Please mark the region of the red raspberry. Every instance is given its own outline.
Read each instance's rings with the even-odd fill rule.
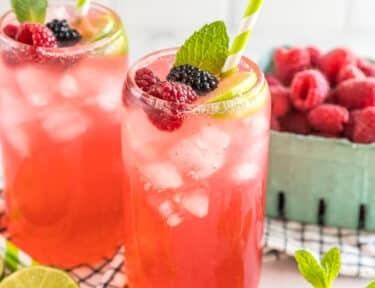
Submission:
[[[369,61],[364,59],[360,59],[359,61],[358,59],[358,66],[363,72],[366,76],[371,77],[375,77],[375,64]]]
[[[351,140],[353,139],[354,128],[354,124],[356,123],[358,115],[361,110],[353,110],[355,111],[351,111],[349,117],[350,115],[348,123],[345,125],[344,130],[344,136]]]
[[[198,97],[194,90],[189,86],[180,83],[174,82],[163,81],[155,84],[149,88],[148,93],[153,96],[166,101],[170,102],[169,107],[155,108],[153,107],[146,110],[150,120],[158,129],[168,131],[173,131],[181,127],[183,123],[185,117],[183,104],[190,104],[194,102]],[[167,110],[169,111],[163,111],[163,108]]]
[[[266,74],[265,77],[267,81],[267,82],[270,87],[276,85],[282,85],[280,81],[275,75],[271,74]]]
[[[339,83],[343,82],[347,80],[354,79],[362,79],[366,78],[366,75],[356,66],[351,64],[343,67],[340,71],[337,78],[337,83]]]
[[[358,112],[353,119],[354,123],[353,124],[353,131],[352,140],[357,143],[368,144],[375,143],[375,107],[368,107]]]
[[[319,65],[320,59],[322,55],[322,53],[317,47],[311,46],[306,49],[309,51],[311,60],[311,63],[313,67],[317,67]]]
[[[57,42],[54,35],[52,31],[48,29],[45,25],[32,23],[26,23],[22,24],[17,35],[16,40],[25,44],[31,45],[35,47],[53,48],[57,47]]]
[[[360,109],[370,106],[375,106],[375,79],[371,78],[367,78],[365,79],[360,79],[348,80],[340,84],[336,89],[334,93],[335,99],[338,104],[343,106],[351,110]]]
[[[9,25],[6,25],[4,29],[4,33],[9,37],[13,39],[15,39],[17,34],[18,34],[19,27],[18,26],[11,24],[7,24]]]
[[[328,82],[324,76],[319,71],[315,70],[306,70],[296,74],[293,80],[291,88],[291,100],[295,108],[303,112],[310,110],[324,102],[329,95],[330,91],[330,87]]]
[[[357,59],[355,55],[350,51],[344,48],[338,48],[326,54],[321,57],[319,65],[320,69],[326,76],[333,85],[336,84],[337,77],[339,72],[344,66],[351,65],[356,65]]]
[[[307,119],[307,118],[306,114],[300,112],[294,111],[284,117],[280,119],[280,123],[281,131],[305,135],[309,134],[311,132],[311,128]]]
[[[293,48],[288,50],[284,48],[280,48],[275,51],[274,57],[274,63],[276,74],[276,76],[280,79],[282,83],[288,86],[291,82],[295,74],[311,67],[311,60],[310,53],[307,49],[297,48]]]
[[[343,107],[337,105],[329,104],[324,104],[315,108],[309,112],[308,116],[308,120],[312,128],[320,132],[325,133],[336,135],[340,133],[344,130],[344,126],[349,120],[349,113],[347,109]]]
[[[281,129],[280,130],[280,125],[279,121],[276,117],[272,116],[271,117],[271,129],[275,131],[280,131]]]
[[[136,72],[135,77],[135,81],[138,86],[144,91],[147,92],[151,86],[159,82],[160,82],[160,80],[153,72],[153,71],[147,68],[142,68],[137,71]]]
[[[291,110],[290,93],[290,89],[284,87],[280,85],[270,86],[270,91],[272,99],[272,115],[276,117],[277,118],[285,116]]]

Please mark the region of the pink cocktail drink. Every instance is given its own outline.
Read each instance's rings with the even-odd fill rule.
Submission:
[[[268,89],[261,71],[253,62],[243,56],[237,73],[256,77],[255,83],[247,93],[212,103],[204,102],[205,96],[192,104],[187,104],[182,107],[154,97],[140,89],[135,82],[135,72],[147,66],[163,81],[174,64],[176,49],[157,52],[145,57],[129,70],[124,91],[124,110],[122,122],[123,157],[129,182],[125,194],[125,242],[129,285],[133,288],[258,288],[261,263],[262,241],[269,138],[270,104]],[[185,115],[183,123],[178,129],[162,130],[155,123],[157,117],[174,109],[184,110]]]
[[[35,48],[16,41],[0,33],[0,70],[2,76],[0,80],[0,127],[5,177],[5,191],[8,225],[12,240],[33,257],[44,264],[51,264],[64,267],[97,261],[114,253],[122,242],[122,214],[120,124],[121,88],[127,65],[127,48],[126,37],[120,20],[114,12],[100,5],[93,4],[84,19],[92,24],[111,25],[112,29],[95,42],[86,41],[71,47],[59,48]],[[71,2],[53,4],[48,11],[48,19],[56,18],[62,13],[70,21],[75,8]],[[1,30],[10,23],[16,23],[14,13],[8,13],[1,20]],[[82,24],[77,22],[77,29],[81,29]]]

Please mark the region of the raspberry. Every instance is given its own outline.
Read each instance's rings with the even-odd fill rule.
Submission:
[[[345,66],[350,65],[356,65],[357,59],[355,55],[350,51],[344,48],[338,48],[326,54],[321,57],[319,65],[320,69],[327,77],[331,84],[335,85],[340,70]]]
[[[272,99],[272,115],[276,117],[276,118],[285,116],[291,110],[290,95],[290,90],[280,85],[276,86],[276,85],[270,87],[270,91]]]
[[[275,131],[280,131],[280,125],[279,121],[276,117],[272,116],[271,117],[271,129]]]
[[[267,82],[270,87],[276,85],[282,85],[280,81],[275,75],[271,74],[266,74],[265,77]]]
[[[320,59],[322,55],[322,53],[317,47],[312,46],[307,48],[308,52],[309,50],[311,60],[311,64],[313,67],[317,67],[319,65]]]
[[[375,77],[375,64],[367,60],[361,59],[359,60],[358,61],[358,66],[366,76],[371,77]]]
[[[160,109],[156,108],[148,109],[146,111],[150,120],[158,129],[168,131],[173,131],[181,127],[183,123],[185,117],[183,104],[190,104],[196,100],[198,96],[191,87],[184,84],[174,82],[162,81],[164,82],[159,82],[150,87],[148,91],[149,94],[160,99],[170,102],[168,111],[164,111]]]
[[[204,94],[210,92],[214,90],[218,87],[219,82],[217,78],[209,73],[191,65],[182,65],[177,67],[173,67],[166,79],[170,81],[180,82],[184,84],[188,85],[193,88],[196,92],[200,94]]]
[[[296,73],[302,71],[311,67],[311,60],[310,53],[307,49],[297,48],[293,48],[288,50],[284,48],[280,48],[275,51],[274,57],[274,64],[277,77],[281,80],[282,83],[288,86],[291,82],[293,78]]]
[[[13,39],[15,39],[19,29],[18,26],[11,24],[7,24],[9,25],[6,25],[4,29],[4,33],[9,37]]]
[[[351,64],[343,67],[340,71],[337,78],[337,83],[339,83],[343,82],[347,80],[354,79],[362,79],[366,78],[365,74],[356,66]]]
[[[291,100],[295,108],[301,111],[307,111],[312,109],[322,103],[329,95],[330,91],[330,87],[328,82],[324,76],[319,71],[315,70],[306,70],[296,74],[293,80],[291,88]]]
[[[344,136],[351,140],[353,139],[354,125],[356,123],[358,115],[361,110],[355,110],[350,112],[349,119],[348,123],[345,125],[344,130]]]
[[[361,109],[370,106],[375,106],[375,79],[371,78],[361,79],[348,80],[342,83],[336,88],[335,92],[335,99],[338,104],[343,106],[351,110],[357,109]]]
[[[135,81],[138,86],[144,91],[147,92],[151,86],[159,82],[160,82],[160,80],[150,69],[146,68],[142,68],[138,70],[137,69],[135,76]]]
[[[21,25],[20,29],[17,35],[16,40],[25,44],[31,45],[37,47],[53,48],[57,47],[57,42],[52,32],[45,26],[41,24],[30,23],[26,23]]]
[[[340,133],[344,130],[344,126],[349,120],[349,113],[347,109],[343,107],[337,105],[329,104],[324,104],[315,108],[309,112],[308,116],[308,120],[312,128],[320,132],[329,134],[336,135]]]
[[[375,143],[375,107],[368,107],[358,112],[354,118],[352,140],[356,143],[368,144]]]
[[[79,42],[82,38],[80,34],[76,29],[72,29],[69,25],[66,19],[62,20],[55,19],[45,25],[52,31],[60,45],[63,46],[70,46],[74,45]]]
[[[311,132],[311,128],[307,119],[307,118],[306,114],[299,112],[294,111],[283,117],[279,119],[280,123],[281,131],[305,135],[309,134]]]

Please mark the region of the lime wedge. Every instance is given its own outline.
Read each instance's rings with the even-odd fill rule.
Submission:
[[[21,287],[34,288],[79,288],[79,286],[76,282],[72,280],[68,274],[60,270],[55,269],[42,266],[33,266],[18,271],[3,280],[0,284],[0,288],[17,288]]]
[[[257,76],[255,72],[238,72],[223,79],[219,84],[218,88],[207,95],[203,98],[204,103],[215,103],[222,104],[220,108],[221,112],[214,114],[215,118],[223,119],[232,118],[243,118],[255,113],[261,109],[266,102],[267,96],[266,89],[262,89],[257,93],[252,93],[252,89],[257,84]],[[229,109],[226,105],[225,101],[232,100],[236,98],[243,100],[239,102],[238,106],[234,106]]]
[[[236,97],[240,97],[244,94],[251,90],[251,88],[255,85],[257,81],[257,77],[255,73],[251,72],[239,72],[221,80],[217,89],[210,93],[204,98],[206,99],[205,103],[215,103],[230,100]]]

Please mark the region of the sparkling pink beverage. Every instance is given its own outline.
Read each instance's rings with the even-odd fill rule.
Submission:
[[[239,70],[254,72],[257,78],[256,83],[248,93],[217,103],[184,105],[186,115],[182,127],[172,132],[159,130],[150,120],[150,116],[166,112],[176,106],[141,91],[135,84],[135,71],[146,66],[164,80],[175,61],[175,49],[159,51],[144,58],[129,70],[124,91],[124,104],[122,141],[125,172],[129,180],[125,193],[125,241],[129,286],[133,288],[258,288],[261,265],[262,241],[269,138],[270,107],[269,92],[263,76],[258,67],[246,57],[242,59]]]
[[[120,20],[114,11],[93,3],[87,17],[113,20],[113,31],[95,43],[85,43],[74,47],[50,49],[38,48],[38,58],[25,61],[23,57],[33,55],[30,47],[0,34],[0,122],[0,128],[5,178],[5,186],[8,226],[13,241],[40,263],[68,267],[79,264],[93,262],[112,255],[120,245],[123,237],[122,216],[120,118],[121,89],[127,66],[127,40]],[[61,2],[50,7],[48,17],[52,19],[59,13],[65,12],[68,18],[74,9],[74,2]],[[16,20],[12,12],[1,18],[1,27]]]

